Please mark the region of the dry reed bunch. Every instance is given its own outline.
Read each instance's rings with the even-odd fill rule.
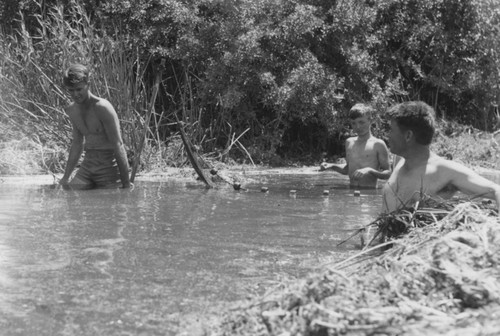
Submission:
[[[284,286],[263,298],[255,298],[253,302],[239,310],[227,312],[222,323],[212,335],[420,335],[493,335],[500,330],[500,229],[497,216],[493,214],[488,204],[465,202],[459,202],[440,220],[429,220],[427,225],[416,226],[407,233],[391,241],[391,248],[363,263],[351,264],[342,262],[320,269],[305,280]]]

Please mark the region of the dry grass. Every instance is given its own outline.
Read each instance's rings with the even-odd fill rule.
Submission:
[[[131,153],[137,153],[139,141],[147,129],[151,144],[148,148],[152,149],[157,147],[159,138],[144,120],[151,93],[150,87],[143,82],[145,72],[149,65],[150,59],[140,59],[138,50],[130,50],[124,40],[114,40],[96,30],[82,5],[77,1],[72,0],[44,10],[43,1],[34,1],[40,8],[40,14],[34,16],[40,28],[36,33],[31,33],[25,29],[21,22],[21,28],[16,36],[4,36],[0,34],[0,123],[9,130],[8,135],[0,134],[0,142],[7,143],[28,137],[30,141],[43,146],[45,152],[57,152],[61,146],[68,150],[71,134],[71,125],[63,110],[71,102],[62,85],[62,72],[71,63],[83,63],[91,69],[91,90],[98,95],[109,100],[115,108],[120,119],[125,144]],[[11,166],[10,173],[22,173],[32,171],[31,152],[31,147],[27,153],[20,153],[14,162],[4,150],[6,166]],[[24,157],[28,162],[20,162]],[[65,161],[57,164],[64,165]]]
[[[61,148],[59,149],[55,148],[49,149],[41,144],[34,141],[26,136],[18,140],[12,140],[5,142],[0,142],[0,175],[22,175],[45,174],[52,174],[62,171],[61,163],[65,162],[65,149]]]
[[[392,247],[381,254],[373,255],[366,261],[367,252],[362,252],[349,262],[343,262],[323,268],[306,280],[289,285],[285,285],[262,298],[256,298],[249,304],[226,314],[223,322],[211,331],[211,335],[416,335],[497,335],[500,326],[500,226],[496,216],[492,216],[489,210],[468,201],[457,205],[450,213],[440,221],[432,221],[427,225],[413,228],[404,236],[391,242]],[[360,259],[366,262],[353,262]]]
[[[494,133],[484,132],[461,125],[455,125],[453,129],[457,130],[448,135],[439,135],[431,147],[438,155],[451,158],[462,163],[467,166],[480,166],[485,168],[500,169],[500,133]]]

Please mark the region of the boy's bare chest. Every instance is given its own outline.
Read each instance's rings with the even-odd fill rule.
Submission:
[[[355,142],[348,146],[346,155],[349,162],[358,162],[362,163],[367,162],[371,162],[377,159],[377,154],[375,150],[373,142],[368,141],[368,142],[359,143]]]
[[[82,134],[86,135],[102,133],[104,130],[102,123],[95,113],[94,109],[89,111],[80,111],[75,115],[74,122],[76,126]]]

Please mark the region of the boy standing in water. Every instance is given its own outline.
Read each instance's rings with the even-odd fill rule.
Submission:
[[[496,200],[497,208],[500,204],[500,185],[487,180],[470,169],[456,162],[441,157],[431,151],[430,147],[435,131],[434,109],[424,102],[418,101],[411,101],[395,105],[388,111],[391,119],[391,127],[388,141],[391,152],[403,158],[396,165],[393,172],[383,189],[383,210],[387,213],[395,211],[405,207],[412,207],[425,196],[438,197],[446,199],[451,197],[456,191],[460,191],[468,195],[479,196]]]
[[[129,178],[129,170],[126,152],[123,143],[117,114],[110,102],[91,93],[89,87],[89,70],[81,64],[73,64],[64,72],[63,83],[74,102],[66,108],[66,112],[70,119],[73,129],[72,133],[73,137],[65,172],[59,184],[87,188],[100,187],[117,187],[121,183],[122,188],[129,188],[131,184]],[[83,151],[85,151],[84,159],[74,178],[68,181]]]
[[[357,136],[348,138],[345,143],[346,161],[346,165],[336,164],[329,164],[325,162],[320,165],[320,171],[330,169],[345,175],[349,175],[350,181],[350,186],[354,188],[360,187],[365,188],[376,188],[378,179],[387,179],[391,173],[389,166],[389,153],[384,141],[373,136],[370,129],[373,110],[370,106],[363,104],[356,104],[349,110],[349,118],[353,129]]]

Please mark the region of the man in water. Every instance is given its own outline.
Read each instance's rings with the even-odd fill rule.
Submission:
[[[371,134],[371,121],[373,110],[370,106],[363,104],[356,104],[349,110],[349,118],[353,129],[357,136],[348,138],[345,143],[346,157],[346,164],[334,164],[322,163],[319,170],[323,171],[329,169],[333,170],[344,175],[349,175],[350,182],[350,186],[354,188],[358,187],[367,188],[376,188],[378,179],[387,179],[391,173],[389,166],[389,153],[384,141],[375,137]]]
[[[384,212],[391,212],[406,207],[413,207],[423,196],[449,198],[458,190],[469,195],[495,199],[498,207],[500,203],[500,186],[482,177],[470,169],[460,164],[441,157],[432,152],[429,147],[435,132],[434,109],[422,101],[412,101],[396,105],[389,110],[389,114],[391,121],[391,127],[389,137],[389,145],[391,152],[403,158],[396,165],[392,174],[384,187],[383,194]]]
[[[121,184],[122,188],[129,188],[131,184],[129,178],[129,169],[126,152],[123,143],[117,114],[110,102],[91,93],[89,87],[89,70],[81,64],[73,64],[64,72],[63,83],[74,102],[66,108],[66,112],[69,117],[73,127],[72,135],[73,137],[65,172],[59,183],[63,185],[69,185],[74,187],[91,188],[97,187],[102,188],[117,187]],[[85,153],[83,161],[73,179],[68,181],[84,149]]]

